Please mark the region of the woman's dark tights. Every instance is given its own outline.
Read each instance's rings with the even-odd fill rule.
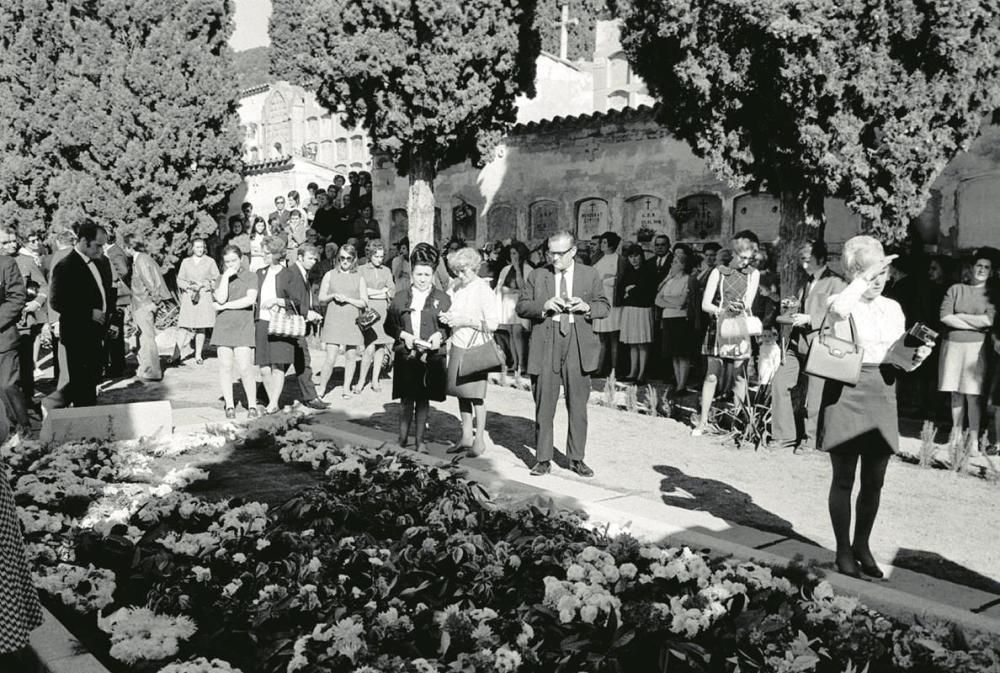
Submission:
[[[870,547],[870,537],[879,508],[881,492],[890,455],[861,455],[854,453],[839,454],[831,452],[830,457],[833,472],[828,501],[828,506],[836,540],[838,565],[851,563],[855,560],[871,565],[875,563]],[[859,457],[861,463],[859,491],[856,504],[856,516],[853,543],[850,534],[852,514],[851,499]]]

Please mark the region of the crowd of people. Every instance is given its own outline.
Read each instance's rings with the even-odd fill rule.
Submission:
[[[276,210],[266,222],[245,212],[220,242],[196,238],[176,271],[177,341],[172,364],[190,347],[193,366],[204,365],[206,341],[216,349],[225,415],[235,419],[239,386],[248,418],[278,410],[289,372],[294,372],[296,402],[315,409],[328,408],[335,365],[344,360],[340,399],[379,390],[387,369],[392,369],[392,397],[402,402],[398,444],[424,452],[429,402],[456,398],[462,429],[448,451],[480,456],[485,450],[487,375],[496,371],[531,380],[536,422],[536,476],[551,472],[554,415],[561,390],[570,415],[566,450],[571,470],[584,477],[594,473],[584,461],[591,376],[613,376],[629,385],[662,380],[668,398],[701,392],[692,434],[700,435],[712,426],[712,408],[746,405],[750,387],[770,387],[774,443],[797,452],[818,448],[831,455],[830,512],[838,543],[838,567],[848,574],[880,572],[867,546],[889,457],[898,447],[897,381],[900,397],[948,395],[954,439],[970,437],[976,451],[984,409],[997,398],[994,280],[1000,252],[985,247],[970,254],[959,269],[943,256],[920,261],[886,254],[877,240],[861,235],[845,243],[838,275],[822,242],[805,242],[798,251],[803,280],[798,292],[782,297],[771,250],[750,231],[737,232],[725,248],[711,242],[697,248],[656,235],[650,251],[609,231],[579,243],[570,232],[559,232],[532,248],[520,241],[491,242],[479,248],[455,238],[438,247],[402,239],[387,247],[370,215],[370,182],[360,175],[349,188],[311,189],[309,204],[301,209],[296,193],[275,200]],[[93,405],[99,378],[124,374],[126,313],[136,332],[137,378],[154,381],[163,377],[156,325],[158,307],[173,296],[160,268],[137,239],[84,220],[72,231],[55,235],[50,253],[38,234],[21,241],[13,231],[0,229],[0,368],[8,415],[18,426],[29,427],[32,408]],[[34,391],[40,335],[49,326],[58,385],[39,402]],[[812,352],[827,349],[828,338],[840,344],[837,357],[858,366],[848,379],[817,371]],[[323,346],[323,361],[314,377],[309,340]],[[851,537],[851,495],[858,468],[861,483]],[[805,382],[803,413],[797,414],[792,391]],[[358,208],[353,220],[342,216],[351,202]]]

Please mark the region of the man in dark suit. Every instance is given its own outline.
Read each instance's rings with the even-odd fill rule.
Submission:
[[[798,435],[791,393],[804,371],[809,348],[821,326],[829,305],[829,298],[846,288],[846,282],[827,266],[828,252],[822,241],[804,243],[799,250],[800,262],[807,275],[807,281],[797,294],[796,307],[782,312],[778,319],[782,326],[783,360],[772,381],[772,424],[775,441],[783,448],[790,448],[797,453],[815,448],[818,418],[823,388],[823,379],[807,375],[806,416],[802,438]]]
[[[47,317],[45,306],[48,294],[48,283],[34,256],[26,251],[18,252],[17,239],[15,232],[0,228],[0,254],[7,255],[14,259],[24,280],[27,298],[18,326],[19,336],[18,358],[20,371],[19,384],[24,403],[29,407],[34,407],[35,379],[35,366],[34,345],[41,332]]]
[[[663,234],[655,236],[653,243],[653,247],[654,255],[644,262],[645,266],[655,273],[657,284],[666,277],[670,269],[672,259],[671,250],[671,242],[669,237]]]
[[[531,377],[536,410],[536,463],[530,473],[536,476],[550,473],[553,453],[553,420],[561,385],[564,389],[569,418],[567,449],[571,470],[582,476],[593,477],[593,471],[584,462],[587,428],[587,405],[590,394],[590,374],[598,368],[600,357],[600,341],[593,331],[592,320],[606,317],[610,310],[599,275],[590,267],[575,262],[576,248],[574,236],[562,230],[548,239],[548,266],[538,268],[529,277],[516,305],[517,316],[533,321],[527,371]]]
[[[59,332],[59,314],[52,306],[50,296],[48,310],[48,318],[52,342],[53,378],[57,389],[63,388],[68,381],[68,376],[65,359],[65,349],[62,345]],[[45,276],[51,286],[52,272],[54,267],[72,251],[76,241],[76,235],[70,230],[63,230],[55,236],[56,249],[44,261],[44,268]]]
[[[22,427],[27,427],[29,423],[23,397],[18,387],[20,375],[18,346],[20,342],[20,334],[18,328],[26,302],[26,288],[23,276],[14,257],[9,254],[0,254],[0,386],[4,393],[3,397],[11,408],[0,407]],[[0,249],[16,251],[16,236],[11,230],[0,230]]]
[[[279,272],[276,279],[276,293],[279,300],[283,300],[286,309],[296,311],[310,322],[320,321],[323,317],[315,310],[311,288],[308,278],[309,272],[319,260],[319,250],[314,246],[307,244],[298,248],[296,262]],[[317,410],[327,409],[328,405],[320,400],[312,380],[311,358],[305,335],[298,338],[295,347],[293,364],[302,395],[302,401],[304,405]],[[269,401],[273,406],[276,401]]]
[[[106,231],[94,222],[86,220],[77,227],[77,242],[73,249],[53,268],[50,286],[51,293],[50,304],[59,314],[60,339],[65,348],[69,382],[49,397],[46,406],[53,407],[72,404],[77,407],[94,405],[96,401],[96,389],[103,361],[103,340],[106,329],[108,311],[113,308],[114,298],[110,275],[110,264],[104,273],[97,261],[103,257],[103,249],[107,239]]]

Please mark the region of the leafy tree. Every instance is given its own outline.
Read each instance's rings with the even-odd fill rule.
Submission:
[[[260,46],[234,53],[234,66],[240,90],[270,83],[274,80],[270,72],[270,46]]]
[[[595,45],[596,21],[604,17],[607,12],[605,0],[539,0],[537,10],[538,18],[537,23],[541,37],[541,48],[554,55],[560,54],[560,31],[561,9],[564,4],[568,5],[570,20],[568,28],[568,59],[573,60],[591,60]]]
[[[890,242],[904,237],[909,219],[920,212],[929,198],[929,187],[948,161],[971,143],[985,116],[1000,104],[1000,22],[999,0],[812,0],[616,0],[614,9],[623,21],[623,44],[636,71],[647,83],[651,94],[669,103],[662,107],[662,122],[697,151],[735,187],[763,188],[781,198],[782,284],[787,291],[795,278],[794,244],[822,232],[824,196],[843,197],[877,235]]]
[[[433,182],[438,169],[470,159],[477,162],[486,159],[516,118],[515,97],[522,92],[534,96],[535,61],[540,49],[533,0],[417,0],[405,3],[380,0],[274,0],[271,24],[275,74],[291,72],[293,81],[316,87],[318,101],[330,110],[343,110],[348,125],[359,123],[368,131],[376,151],[388,152],[410,180],[408,207],[410,243],[432,240],[434,212]]]
[[[213,233],[218,212],[239,182],[241,144],[236,106],[237,82],[227,41],[232,28],[230,3],[195,0],[5,0],[0,6],[0,106],[0,216],[23,232],[65,228],[85,215],[122,233],[136,232],[165,267],[173,264],[186,251],[191,235]]]

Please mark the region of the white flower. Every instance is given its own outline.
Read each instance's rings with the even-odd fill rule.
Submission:
[[[515,673],[522,664],[522,660],[521,655],[517,652],[512,650],[505,645],[501,645],[495,652],[494,668],[497,673]]]
[[[187,640],[193,636],[197,630],[194,622],[189,618],[181,616],[157,615],[147,608],[122,608],[105,618],[98,617],[98,626],[110,636],[111,644],[110,653],[112,657],[129,664],[142,660],[158,660],[173,656],[177,653],[180,641]]]
[[[580,613],[581,620],[586,623],[593,623],[596,619],[598,615],[598,607],[591,605],[586,605],[581,608]]]
[[[232,561],[236,564],[242,564],[246,562],[247,558],[243,553],[238,552],[232,556]]]
[[[235,579],[224,587],[222,591],[223,595],[227,597],[232,597],[242,586],[242,581],[238,579]]]
[[[322,564],[318,558],[313,556],[307,565],[308,572],[313,573],[317,573],[320,569]]]
[[[619,568],[619,572],[622,578],[626,579],[630,579],[634,578],[637,574],[638,570],[634,564],[630,563],[624,563]]]
[[[571,564],[565,573],[568,581],[580,581],[584,579],[585,575],[585,571],[583,567],[577,564]]]
[[[158,673],[241,673],[240,669],[232,667],[229,663],[218,659],[214,659],[210,661],[203,657],[184,662],[178,662],[172,663],[160,669]]]
[[[332,641],[331,648],[353,661],[358,652],[365,648],[365,643],[363,639],[364,629],[362,625],[354,622],[353,616],[338,621],[332,628]]]
[[[194,566],[192,570],[195,576],[196,582],[206,582],[210,580],[212,576],[210,569],[200,566]]]
[[[256,550],[260,551],[270,546],[270,541],[264,538],[259,538],[256,543]]]

